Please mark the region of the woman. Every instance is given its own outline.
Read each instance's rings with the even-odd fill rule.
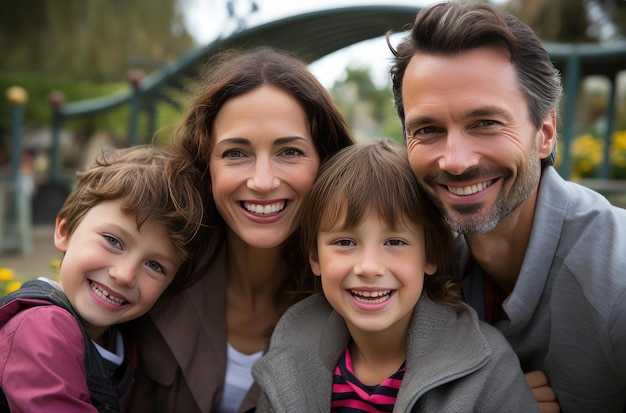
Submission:
[[[208,226],[214,229],[212,238],[198,258],[192,274],[198,281],[176,294],[164,295],[138,329],[139,345],[139,365],[131,412],[242,412],[254,408],[259,393],[251,378],[251,367],[266,348],[277,321],[287,308],[313,290],[312,285],[299,285],[309,260],[300,250],[296,235],[301,204],[311,187],[321,163],[340,149],[353,143],[348,127],[327,91],[299,60],[269,47],[246,52],[230,52],[209,68],[201,90],[192,105],[174,140],[176,150],[203,174]]]

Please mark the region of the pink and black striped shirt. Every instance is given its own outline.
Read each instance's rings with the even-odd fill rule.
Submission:
[[[331,409],[332,413],[372,413],[391,412],[395,404],[397,396],[406,368],[404,362],[398,371],[378,385],[372,386],[367,386],[361,383],[354,375],[351,357],[348,349],[345,350],[344,357],[340,358],[334,373]]]

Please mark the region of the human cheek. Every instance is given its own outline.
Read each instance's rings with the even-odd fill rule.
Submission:
[[[312,187],[318,172],[319,166],[319,162],[312,161],[305,164],[297,171],[291,171],[296,173],[292,176],[299,178],[296,182],[297,189],[305,195],[309,192]]]
[[[414,147],[408,151],[408,158],[411,168],[416,176],[421,179],[425,175],[427,162],[426,155],[427,155],[423,149],[419,147]]]
[[[145,275],[140,285],[139,294],[140,299],[138,303],[142,314],[146,312],[155,304],[158,299],[167,288],[173,279],[172,277],[168,280],[162,279],[159,280]]]

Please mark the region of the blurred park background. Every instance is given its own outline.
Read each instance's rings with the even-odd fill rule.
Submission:
[[[154,141],[160,144],[168,141],[187,104],[195,80],[193,75],[167,82],[153,95],[151,108],[136,114],[138,101],[133,101],[133,91],[150,82],[158,82],[195,56],[197,67],[207,45],[275,20],[342,7],[372,5],[421,7],[433,1],[382,1],[185,0],[26,0],[0,2],[0,89],[6,95],[0,101],[0,173],[3,177],[0,196],[0,268],[9,269],[19,277],[31,277],[48,269],[55,254],[52,244],[53,219],[71,186],[74,172],[86,166],[101,149]],[[565,149],[568,153],[566,178],[581,181],[604,193],[612,202],[626,207],[626,56],[610,63],[621,67],[613,76],[581,73],[567,126],[572,138],[566,149],[560,148],[557,164],[560,168]],[[379,36],[309,60],[311,69],[330,91],[345,114],[358,139],[385,136],[402,142],[401,127],[394,110],[387,70],[391,55],[382,37],[387,29],[398,30],[413,20],[409,16],[403,24],[381,30]],[[616,49],[626,47],[626,0],[498,0],[492,2],[526,21],[547,44]],[[28,194],[24,204],[10,201],[15,184]],[[10,276],[0,269],[0,295]],[[116,99],[123,103],[107,105],[106,110],[86,110]],[[26,236],[17,220],[24,219],[26,209]],[[281,39],[279,31],[272,38]]]

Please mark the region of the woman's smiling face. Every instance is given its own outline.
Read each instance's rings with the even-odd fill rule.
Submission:
[[[212,133],[214,143],[210,159],[210,170],[213,195],[216,207],[231,231],[248,244],[260,248],[271,248],[281,245],[297,228],[299,210],[315,179],[320,164],[320,160],[310,130],[306,114],[295,98],[280,89],[269,86],[263,86],[250,92],[232,99],[224,104],[216,117]]]

